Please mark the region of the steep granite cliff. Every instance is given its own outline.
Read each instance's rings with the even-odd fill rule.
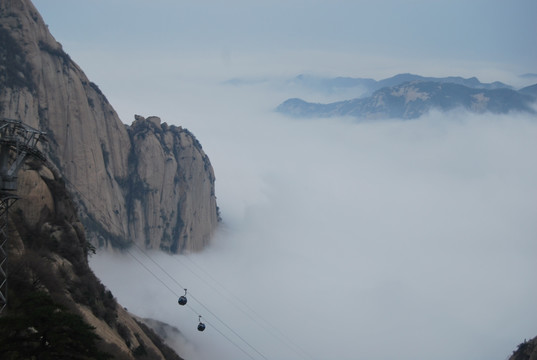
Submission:
[[[214,191],[214,174],[209,159],[204,153],[199,143],[189,131],[183,128],[160,123],[160,119],[156,117],[144,118],[136,115],[136,121],[127,129],[133,145],[130,157],[131,161],[127,183],[127,211],[130,227],[129,232],[138,243],[145,241],[149,248],[159,248],[172,252],[188,250],[199,250],[210,241],[210,232],[199,232],[197,229],[211,229],[217,221],[216,205]]]
[[[125,126],[98,87],[90,81],[49,32],[43,20],[30,0],[0,0],[0,116],[20,120],[33,127],[47,132],[49,141],[44,150],[63,176],[79,207],[81,220],[87,228],[89,238],[103,246],[126,247],[134,241],[139,245],[171,252],[199,250],[208,242],[218,222],[218,213],[214,191],[214,174],[208,158],[193,135],[184,129],[163,124],[156,118],[144,119],[140,117],[129,127]]]

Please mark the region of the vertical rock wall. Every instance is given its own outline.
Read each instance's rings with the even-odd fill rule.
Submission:
[[[131,226],[130,232],[136,236],[137,242],[145,241],[152,248],[159,247],[164,250],[175,253],[190,250],[199,250],[210,241],[210,232],[201,233],[195,229],[209,229],[218,221],[214,191],[214,174],[208,158],[193,135],[183,128],[161,124],[158,116],[145,119],[138,115],[128,130],[133,146],[131,158],[131,171],[132,175],[129,179],[129,194],[127,211]]]
[[[91,82],[54,39],[38,12],[29,0],[0,0],[0,113],[0,117],[18,119],[31,126],[47,132],[49,141],[43,149],[64,177],[78,204],[81,218],[89,232],[89,238],[106,246],[126,247],[133,241],[149,248],[160,248],[171,252],[200,250],[209,240],[217,224],[218,219],[214,188],[214,173],[207,157],[192,134],[181,128],[168,126],[153,118],[147,121],[140,117],[130,128],[125,126],[98,87]]]

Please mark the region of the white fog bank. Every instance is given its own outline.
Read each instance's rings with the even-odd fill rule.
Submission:
[[[91,258],[91,266],[122,304],[138,316],[155,318],[178,327],[188,340],[177,350],[185,359],[368,359],[504,360],[522,340],[537,335],[536,290],[537,216],[537,123],[533,115],[472,115],[462,112],[432,113],[417,120],[356,123],[349,119],[293,120],[269,111],[280,100],[271,93],[254,93],[251,88],[213,87],[207,90],[192,88],[179,101],[177,125],[184,125],[195,134],[209,156],[216,172],[218,204],[224,219],[210,247],[198,254],[171,256],[150,251],[151,260],[134,248],[132,253],[147,265],[147,270],[129,255],[119,256],[100,252]],[[182,295],[185,286],[192,295],[187,308],[177,305],[176,295]],[[204,333],[195,331],[199,313],[208,325]]]

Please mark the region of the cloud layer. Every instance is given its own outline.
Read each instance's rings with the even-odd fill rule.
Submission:
[[[279,80],[302,73],[339,76],[385,78],[404,71],[429,76],[477,76],[483,82],[499,80],[517,86],[530,85],[532,80],[513,77],[512,73],[535,72],[536,52],[531,35],[536,29],[534,0],[522,0],[516,6],[504,1],[370,1],[243,1],[84,1],[33,0],[55,36],[107,96],[125,123],[131,123],[134,114],[161,116],[163,121],[186,127],[197,136],[211,160],[217,177],[217,194],[224,221],[210,248],[200,254],[172,257],[152,252],[151,259],[133,249],[134,256],[100,253],[90,260],[93,268],[124,306],[136,314],[177,325],[184,337],[169,339],[186,359],[424,359],[505,359],[518,343],[537,334],[535,263],[537,228],[537,167],[535,162],[537,126],[534,119],[516,115],[500,116],[432,113],[417,120],[355,123],[348,119],[297,121],[277,116],[271,110],[289,96],[322,102],[343,100],[318,94],[289,92],[277,86]],[[239,76],[278,79],[241,87],[215,86],[216,82]],[[187,309],[175,303],[185,286],[191,295]],[[195,330],[199,313],[209,326],[203,334]]]
[[[299,359],[390,359],[505,359],[518,343],[537,334],[534,306],[537,296],[534,278],[537,228],[537,169],[535,165],[537,122],[521,115],[471,115],[463,112],[433,113],[413,121],[390,120],[358,123],[345,119],[290,120],[270,111],[285,95],[264,84],[243,87],[207,86],[184,84],[177,125],[185,125],[197,136],[215,167],[218,200],[224,221],[210,248],[200,254],[173,256],[151,253],[151,260],[134,248],[132,253],[149,268],[149,272],[129,255],[98,254],[91,259],[92,267],[124,306],[136,314],[175,324],[184,334],[180,354],[188,359]],[[175,296],[182,295],[185,286],[194,297],[187,308],[178,307]],[[203,334],[195,330],[199,313],[209,325]]]

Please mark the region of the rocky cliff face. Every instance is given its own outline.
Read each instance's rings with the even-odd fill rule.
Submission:
[[[30,161],[27,167],[19,172],[18,193],[24,195],[11,206],[9,221],[9,241],[6,249],[9,255],[8,305],[0,318],[0,358],[13,358],[162,359],[181,359],[167,346],[154,333],[119,306],[110,291],[106,290],[88,266],[87,256],[92,247],[86,242],[84,229],[77,217],[74,204],[58,174],[34,161]]]
[[[180,127],[170,126],[161,123],[159,118],[153,116],[147,119],[136,115],[136,120],[128,129],[132,145],[131,161],[127,183],[127,216],[130,225],[129,232],[139,244],[144,242],[151,248],[160,248],[173,253],[188,250],[199,250],[210,241],[210,232],[201,232],[197,229],[212,229],[218,220],[217,216],[214,189],[214,174],[209,159],[204,153],[199,143],[189,131]]]
[[[129,127],[125,126],[98,87],[89,81],[81,69],[75,64],[49,32],[44,22],[30,0],[0,0],[0,112],[0,116],[20,120],[33,127],[47,132],[49,141],[44,150],[60,171],[79,206],[81,219],[89,232],[89,237],[102,245],[125,247],[133,241],[140,245],[172,252],[199,250],[208,242],[217,224],[218,218],[214,189],[214,174],[209,161],[198,142],[191,133],[183,129],[162,124],[155,118],[144,119],[140,117]]]

